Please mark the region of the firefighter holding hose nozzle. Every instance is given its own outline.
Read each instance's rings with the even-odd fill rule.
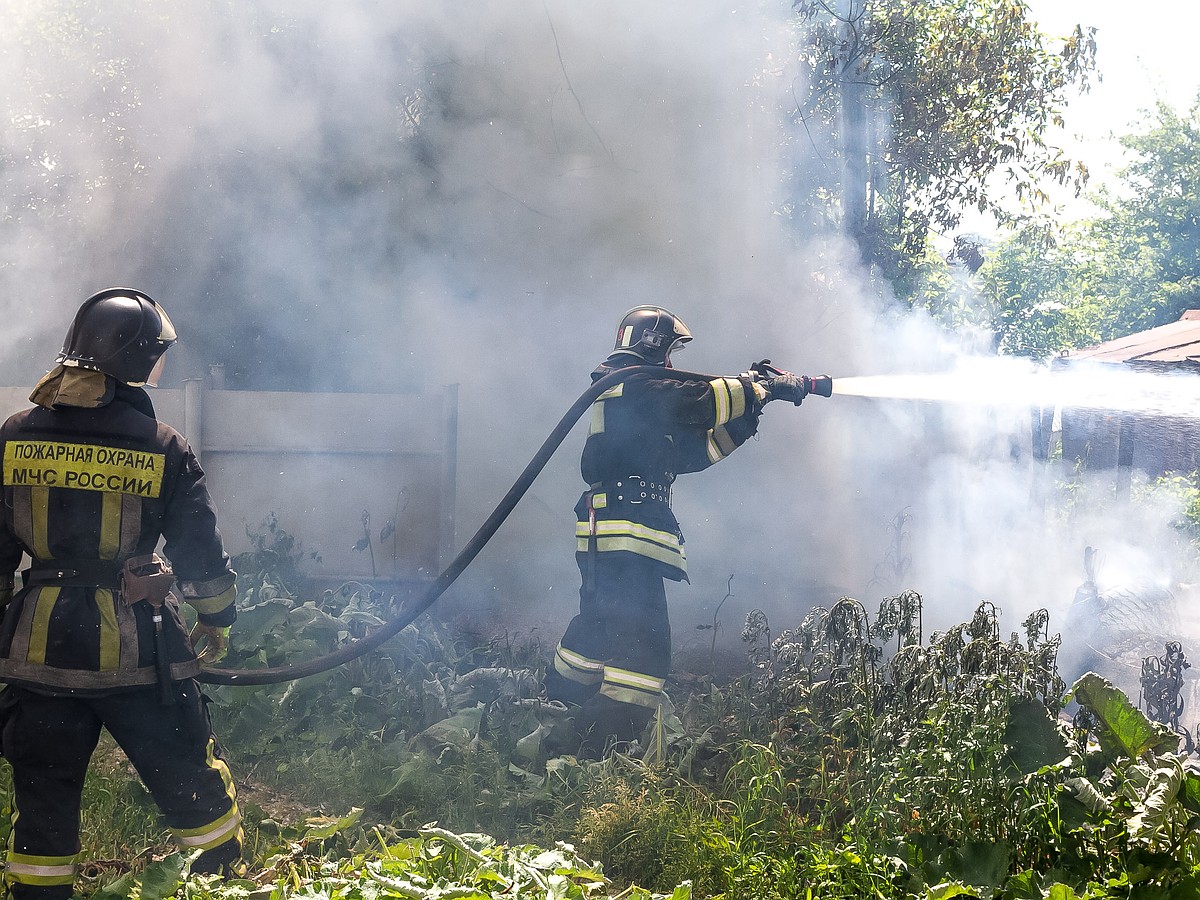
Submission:
[[[724,459],[756,433],[763,406],[776,399],[799,405],[811,392],[830,397],[833,381],[827,376],[798,376],[772,367],[766,359],[738,376],[714,377],[674,372],[670,356],[693,338],[680,318],[658,306],[639,306],[626,313],[619,324],[614,350],[591,375],[594,381],[626,366],[654,366],[660,372],[637,372],[600,395],[592,405],[589,429],[581,460],[581,473],[588,486],[576,505],[576,558],[581,572],[580,607],[560,641],[544,679],[547,698],[564,702],[571,712],[578,747],[555,748],[597,758],[608,749],[637,739],[657,711],[670,666],[671,643],[664,579],[687,581],[683,536],[670,504],[676,475],[700,471]]]
[[[166,350],[177,338],[164,308],[140,291],[115,287],[93,295],[78,309],[54,368],[42,378],[29,398],[36,406],[9,418],[0,429],[4,509],[0,513],[0,656],[0,746],[13,772],[13,823],[4,870],[6,893],[17,900],[67,900],[71,895],[79,850],[80,804],[85,775],[103,727],[114,737],[144,781],[177,842],[186,850],[202,850],[190,867],[197,872],[232,871],[241,858],[241,818],[229,769],[219,755],[197,680],[202,661],[218,661],[235,614],[235,575],[223,547],[204,474],[191,448],[177,431],[158,422],[144,385],[156,384]],[[198,624],[190,637],[171,591],[177,577],[181,597],[197,610]],[[13,575],[24,553],[32,560],[15,595]],[[154,552],[161,536],[170,565]],[[206,645],[199,659],[191,642]]]

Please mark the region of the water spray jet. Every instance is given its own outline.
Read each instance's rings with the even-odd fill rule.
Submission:
[[[1194,375],[1140,370],[1108,364],[1036,364],[1011,358],[967,359],[948,371],[840,377],[832,383],[832,394],[882,400],[898,400],[1017,407],[1057,407],[1132,412],[1148,416],[1200,419],[1200,379]]]

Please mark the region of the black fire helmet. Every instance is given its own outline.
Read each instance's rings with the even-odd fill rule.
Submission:
[[[136,386],[146,384],[158,360],[177,338],[173,324],[164,309],[146,294],[129,288],[115,287],[95,293],[81,305],[65,337],[62,350],[56,360],[59,364],[100,371],[124,383]]]
[[[642,305],[629,310],[622,319],[618,328],[614,350],[638,356],[648,364],[669,366],[670,353],[692,339],[692,334],[679,318],[665,308],[649,305]]]

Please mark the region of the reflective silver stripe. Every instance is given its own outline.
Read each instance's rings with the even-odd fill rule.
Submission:
[[[65,880],[73,880],[75,875],[75,868],[74,864],[62,865],[39,865],[23,864],[9,861],[6,866],[7,873]]]
[[[723,457],[713,437],[713,433],[710,429],[706,437],[706,443],[707,457],[710,463],[715,463],[720,461]]]
[[[715,411],[715,424],[719,425],[729,421],[731,400],[727,384],[722,377],[709,382],[714,395]]]
[[[596,523],[595,547],[598,553],[627,551],[659,561],[686,573],[686,560],[684,550],[676,534],[653,529],[625,520],[611,520]],[[578,522],[576,552],[589,553],[591,536],[588,522]]]
[[[589,436],[605,432],[605,410],[604,401],[622,396],[624,384],[620,383],[602,393],[592,404],[588,432]]]
[[[605,669],[604,681],[626,687],[632,687],[640,690],[660,693],[665,683],[665,679],[616,668],[610,666]]]
[[[680,542],[677,534],[656,529],[628,520],[620,520],[615,519],[596,522],[596,535],[600,537],[613,537],[627,535],[675,549],[679,548]],[[589,522],[577,522],[576,538],[585,538],[589,536]]]
[[[602,679],[604,666],[601,662],[589,659],[560,646],[557,648],[554,660],[555,671],[562,676],[577,683],[589,685],[598,683]]]
[[[730,419],[738,419],[746,414],[746,401],[745,390],[740,379],[733,377],[726,377],[724,381],[729,391],[730,401]],[[725,424],[718,421],[717,425]]]
[[[589,435],[602,434],[605,430],[604,402],[597,401],[592,404],[588,432]]]
[[[604,682],[600,690],[602,695],[618,701],[651,708],[657,707],[660,702],[665,679],[658,678],[626,670],[607,667],[605,671]]]
[[[686,573],[686,560],[682,550],[671,550],[630,536],[619,536],[602,538],[597,540],[597,552],[609,552],[626,551],[650,558],[668,565]]]
[[[557,649],[557,654],[562,660],[573,668],[580,671],[590,671],[598,673],[602,673],[604,669],[604,665],[601,661],[588,658],[576,652],[570,650],[564,647],[560,644]]]
[[[746,403],[745,392],[740,379],[722,376],[709,382],[714,394],[715,414],[714,425],[719,426],[744,415],[746,410]]]
[[[77,855],[67,856],[40,856],[19,853],[9,850],[4,868],[6,880],[22,884],[37,885],[55,885],[70,884],[75,880]]]
[[[196,829],[170,829],[180,846],[191,848],[198,847],[209,849],[223,843],[240,828],[241,818],[240,809],[235,805],[232,810],[216,822],[208,826],[203,827],[208,830]]]
[[[724,427],[717,427],[708,432],[706,438],[707,455],[711,464],[721,461],[736,449],[736,445]]]

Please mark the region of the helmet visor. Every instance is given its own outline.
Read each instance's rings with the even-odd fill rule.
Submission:
[[[172,322],[164,309],[155,301],[151,301],[156,312],[160,319],[160,332],[156,339],[166,343],[174,343],[177,339],[177,334]]]
[[[664,360],[665,366],[669,368],[673,367],[671,360],[672,354],[684,348],[690,337],[688,338],[678,338],[671,343],[665,355]]]

